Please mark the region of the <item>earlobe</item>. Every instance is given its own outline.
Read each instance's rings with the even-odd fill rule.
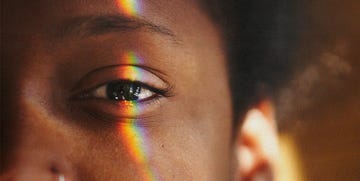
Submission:
[[[242,180],[256,180],[254,181],[263,180],[273,180],[273,174],[276,169],[277,160],[278,156],[278,146],[276,125],[275,121],[272,107],[270,103],[264,101],[255,108],[248,111],[241,129],[237,138],[237,144],[236,146],[239,165],[238,171],[240,176],[238,177]]]

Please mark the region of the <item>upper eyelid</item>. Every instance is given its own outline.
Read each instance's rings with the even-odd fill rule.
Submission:
[[[155,69],[148,67],[140,65],[124,64],[116,64],[114,65],[110,65],[98,68],[91,71],[84,75],[75,85],[71,90],[71,92],[83,92],[87,90],[93,89],[110,82],[115,81],[121,80],[125,81],[138,82],[148,87],[157,89],[162,90],[168,90],[172,87],[163,77],[167,75]],[[118,75],[125,72],[132,72],[132,74],[124,75]],[[97,76],[96,74],[102,74]],[[99,83],[92,83],[97,82]]]

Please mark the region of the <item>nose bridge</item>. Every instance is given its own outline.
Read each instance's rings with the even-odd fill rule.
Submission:
[[[0,128],[1,139],[0,170],[0,180],[65,180],[74,180],[74,175],[71,162],[68,160],[71,149],[68,143],[72,143],[69,134],[64,131],[64,127],[57,116],[52,115],[51,103],[50,98],[53,84],[51,78],[54,74],[54,70],[56,65],[46,52],[45,40],[38,36],[29,29],[26,29],[26,33],[18,33],[14,27],[8,26],[4,30],[4,37],[1,41],[6,42],[2,48],[1,55],[2,58],[0,76],[1,111]]]
[[[21,128],[22,118],[22,110],[23,106],[19,103],[23,101],[19,97],[21,91],[19,82],[18,69],[13,63],[13,61],[8,61],[8,56],[7,58],[5,53],[5,62],[3,62],[4,67],[1,67],[1,100],[1,120],[0,118],[1,126],[1,144],[2,148],[1,161],[1,173],[13,164],[12,158],[14,155],[14,151],[18,146],[21,139],[21,134],[19,134]]]
[[[67,150],[65,146],[68,141],[66,133],[61,129],[62,125],[58,119],[49,113],[49,108],[50,104],[46,102],[47,96],[47,88],[39,85],[47,84],[39,79],[37,80],[33,77],[29,76],[24,78],[13,77],[9,82],[9,77],[2,83],[1,92],[2,96],[1,103],[3,106],[1,110],[1,142],[2,146],[0,178],[2,179],[7,177],[11,180],[61,180],[66,177],[73,178],[74,173],[71,173],[71,165],[67,157]],[[65,179],[68,180],[75,180],[73,179]]]

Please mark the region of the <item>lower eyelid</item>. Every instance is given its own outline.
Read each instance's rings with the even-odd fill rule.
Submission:
[[[100,98],[97,98],[77,101],[79,104],[79,108],[84,110],[84,112],[99,120],[115,122],[120,121],[126,119],[140,119],[152,116],[152,115],[156,114],[158,108],[159,109],[164,102],[165,97],[158,95],[160,96],[155,96],[149,100],[137,102],[124,101],[120,102],[116,101],[111,101]]]
[[[160,108],[160,106],[163,102],[164,97],[160,96],[154,96],[149,100],[142,101],[132,104],[131,106],[124,108],[123,109],[121,112],[123,115],[117,118],[122,118],[120,117],[124,116],[128,118],[134,118],[138,119],[141,118],[148,117],[151,115],[153,115],[155,110]]]

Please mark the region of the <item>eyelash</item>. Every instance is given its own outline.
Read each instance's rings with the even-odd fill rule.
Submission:
[[[135,81],[123,79],[118,79],[120,80],[115,80],[100,84],[81,93],[77,95],[73,98],[82,100],[87,99],[106,99],[110,101],[117,102],[121,102],[125,101],[139,103],[143,103],[148,102],[151,100],[157,100],[158,98],[165,97],[171,97],[170,90],[170,88],[162,89],[155,88],[145,83],[139,81]],[[103,86],[107,86],[104,88],[107,89],[110,83],[111,85],[112,83],[129,84],[136,85],[144,89],[148,90],[155,94],[155,95],[152,96],[148,98],[141,100],[130,101],[126,100],[110,100],[108,97],[104,98],[95,97],[95,96],[91,94],[97,89],[98,89]]]

